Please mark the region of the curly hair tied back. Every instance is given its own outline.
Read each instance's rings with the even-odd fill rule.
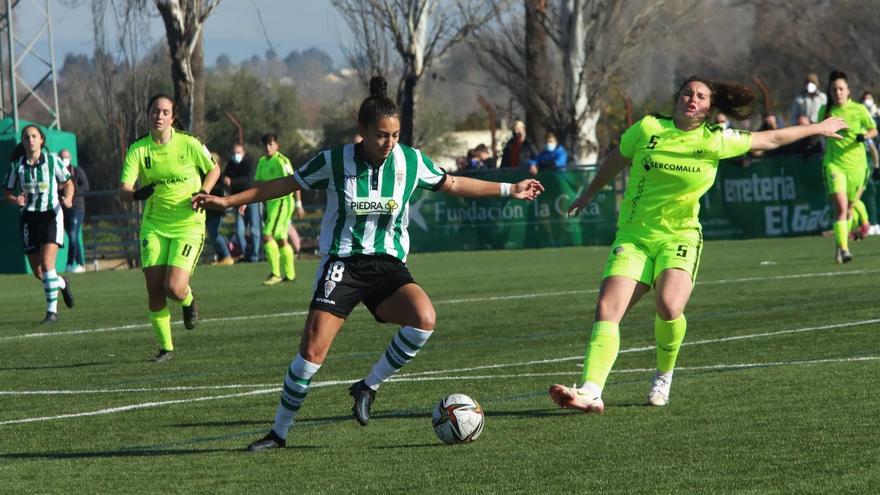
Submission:
[[[698,76],[691,76],[682,83],[675,95],[675,101],[679,98],[683,89],[690,83],[696,81],[701,82],[709,88],[711,96],[711,108],[716,109],[736,120],[744,120],[755,114],[754,104],[756,99],[753,89],[748,86],[730,82],[718,82]]]

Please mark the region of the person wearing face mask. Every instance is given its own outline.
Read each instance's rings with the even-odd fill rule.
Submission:
[[[805,87],[795,98],[790,111],[790,117],[792,122],[796,124],[801,116],[806,116],[811,124],[819,121],[819,108],[827,104],[827,95],[819,90],[819,81],[818,76],[814,73],[809,73],[804,81]]]
[[[852,255],[849,250],[848,240],[854,208],[864,189],[868,172],[868,166],[864,143],[878,135],[876,124],[865,106],[852,100],[846,74],[835,70],[829,75],[828,90],[831,100],[830,105],[820,108],[820,115],[824,118],[831,116],[838,117],[844,120],[849,128],[841,140],[828,140],[822,162],[826,186],[831,202],[834,206],[833,227],[835,243],[835,260],[838,264],[852,261]]]
[[[629,166],[630,173],[620,210],[615,237],[606,263],[579,383],[571,387],[555,383],[549,389],[550,397],[558,406],[590,413],[602,413],[605,408],[602,392],[620,348],[620,323],[631,308],[653,288],[656,292],[653,299],[656,313],[653,324],[656,347],[656,370],[645,401],[648,406],[668,405],[674,367],[688,326],[684,311],[692,292],[703,250],[701,227],[699,220],[700,199],[715,182],[719,161],[757,150],[768,151],[813,135],[841,138],[836,132],[847,126],[842,119],[833,117],[817,124],[756,132],[721,128],[709,124],[713,111],[720,110],[736,120],[746,119],[752,114],[755,95],[748,86],[717,82],[695,76],[687,79],[675,94],[673,116],[653,114],[644,117],[624,132],[619,146],[604,159],[591,182],[571,204],[568,213],[574,217],[588,206],[599,192]]]
[[[529,163],[531,176],[537,175],[539,170],[563,170],[567,167],[568,156],[566,151],[558,142],[556,135],[549,131],[546,136],[546,141],[545,148]]]
[[[58,154],[61,161],[67,169],[74,184],[74,195],[71,209],[64,208],[64,226],[68,239],[69,245],[66,272],[80,273],[85,271],[84,253],[80,241],[80,237],[85,211],[85,202],[82,193],[89,191],[89,183],[87,175],[81,166],[74,167],[71,162],[71,152],[67,149],[61,149]]]
[[[235,237],[241,250],[241,256],[238,262],[254,262],[259,261],[261,241],[261,205],[257,203],[248,205],[235,209],[236,223]],[[222,182],[230,194],[235,194],[253,186],[255,169],[242,144],[235,144],[232,153],[224,171]]]
[[[536,179],[526,179],[514,184],[485,181],[468,177],[448,175],[419,150],[400,143],[400,112],[395,102],[387,96],[387,82],[377,75],[370,80],[370,96],[362,102],[358,112],[358,128],[363,140],[360,144],[346,144],[322,151],[290,175],[263,182],[241,193],[223,198],[199,194],[192,200],[195,207],[221,208],[274,198],[283,198],[298,190],[325,190],[327,203],[321,225],[319,249],[322,256],[314,283],[309,310],[297,353],[287,369],[272,428],[266,436],[250,444],[247,451],[262,451],[285,447],[296,415],[307,396],[311,381],[324,362],[333,341],[353,309],[362,302],[379,323],[394,323],[399,329],[368,374],[348,389],[354,401],[352,412],[359,424],[367,426],[377,390],[424,347],[434,331],[436,316],[432,302],[422,287],[415,282],[406,264],[409,247],[408,220],[409,204],[416,189],[427,190],[468,198],[487,197],[534,200],[544,189]]]
[[[528,167],[532,158],[537,154],[535,148],[527,136],[525,124],[521,121],[515,121],[511,129],[513,134],[504,147],[502,153],[501,168],[511,168]]]

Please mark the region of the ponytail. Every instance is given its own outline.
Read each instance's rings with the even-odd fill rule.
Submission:
[[[717,82],[704,78],[696,76],[691,76],[682,83],[675,95],[675,102],[679,99],[681,92],[687,84],[694,81],[698,81],[706,84],[710,91],[711,95],[711,108],[716,109],[732,118],[736,120],[745,120],[755,114],[753,106],[756,98],[754,92],[749,86],[728,82]]]

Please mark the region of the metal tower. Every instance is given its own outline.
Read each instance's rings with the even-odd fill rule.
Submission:
[[[15,135],[19,132],[20,108],[32,97],[49,116],[49,122],[45,127],[60,129],[57,83],[50,5],[50,0],[0,0],[4,3],[0,7],[0,111],[3,117],[12,117]],[[16,31],[14,22],[26,16],[28,29],[37,29],[32,33],[20,36]],[[28,63],[28,72],[37,71],[37,83],[30,84],[23,73],[23,63]]]

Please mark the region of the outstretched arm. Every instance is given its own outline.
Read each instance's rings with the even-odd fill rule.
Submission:
[[[283,177],[268,181],[261,182],[256,186],[236,194],[225,197],[219,197],[206,194],[198,194],[192,198],[193,208],[224,209],[228,207],[242,205],[257,202],[261,202],[269,199],[278,198],[292,193],[301,189],[300,185],[295,179],[293,175]]]
[[[502,197],[509,196],[518,199],[534,200],[544,189],[540,182],[534,179],[526,179],[515,184],[493,182],[467,177],[447,175],[446,180],[439,190],[452,195],[470,198],[489,197],[493,196]]]
[[[596,175],[588,186],[571,204],[568,211],[569,216],[576,216],[580,210],[590,203],[598,192],[613,180],[631,161],[626,158],[620,153],[619,148],[616,148],[607,156],[600,166]]]
[[[794,126],[773,130],[753,132],[752,137],[751,151],[769,151],[805,138],[819,135],[839,139],[843,138],[837,132],[840,130],[847,128],[845,121],[837,117],[829,117],[821,122],[814,124],[799,126]]]

